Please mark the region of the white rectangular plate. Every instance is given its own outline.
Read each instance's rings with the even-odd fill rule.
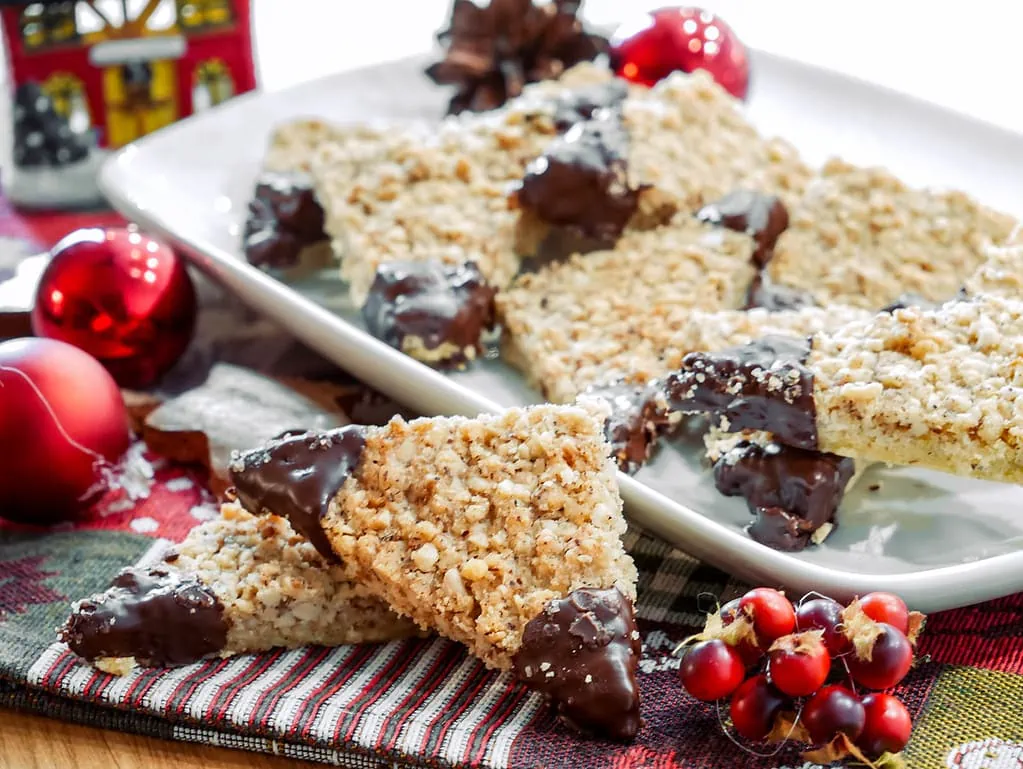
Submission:
[[[539,399],[513,370],[498,360],[483,361],[469,371],[444,376],[367,336],[333,272],[285,284],[249,266],[240,256],[239,232],[270,131],[278,121],[305,115],[343,121],[420,119],[443,114],[444,94],[421,77],[422,60],[406,60],[364,71],[347,73],[279,92],[246,96],[152,135],[114,156],[102,170],[100,185],[120,212],[179,245],[193,262],[247,302],[364,381],[425,414],[473,414]],[[875,589],[900,592],[915,608],[933,612],[1023,590],[1023,488],[979,482],[915,470],[875,468],[849,495],[840,513],[840,526],[824,545],[796,554],[779,553],[749,540],[742,528],[751,520],[743,502],[718,495],[694,444],[667,447],[634,478],[621,477],[629,517],[695,556],[751,581],[783,585],[798,593],[815,590],[843,599]],[[1023,212],[1022,137],[877,87],[760,52],[753,57],[754,87],[748,114],[765,132],[790,138],[813,163],[836,153],[854,162],[886,165],[910,182],[962,188],[992,205],[1016,213]]]

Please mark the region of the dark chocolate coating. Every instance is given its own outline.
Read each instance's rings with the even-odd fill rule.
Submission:
[[[804,365],[811,350],[809,339],[780,336],[767,336],[742,346],[713,353],[690,353],[684,357],[680,371],[672,374],[666,379],[665,392],[670,408],[685,413],[709,413],[725,418],[726,429],[732,433],[747,429],[770,431],[783,444],[814,451],[818,446],[812,372]]]
[[[226,644],[228,627],[224,617],[224,607],[208,586],[172,568],[127,568],[114,579],[110,588],[100,595],[78,602],[60,632],[60,637],[78,655],[88,660],[111,657],[135,657],[140,664],[148,666],[171,666],[191,663],[222,651]]]
[[[703,207],[697,214],[697,218],[705,222],[749,235],[756,245],[752,260],[760,267],[766,265],[771,257],[778,238],[789,225],[789,215],[785,206],[779,197],[751,190],[738,189],[729,193],[722,198]]]
[[[555,140],[541,157],[531,163],[516,194],[517,204],[551,226],[572,228],[584,236],[596,238],[602,242],[614,243],[638,208],[639,192],[629,187],[627,173],[629,139],[627,131],[619,119],[610,116],[604,119],[592,120],[577,124],[563,136]]]
[[[493,326],[495,317],[494,300],[497,291],[488,284],[475,263],[471,262],[455,266],[444,265],[438,262],[397,261],[380,264],[361,313],[370,333],[400,350],[407,337],[419,338],[426,349],[433,350],[448,342],[458,349],[440,363],[457,364],[465,363],[467,349],[481,349],[481,335]]]
[[[270,268],[287,268],[297,264],[301,251],[305,248],[328,239],[324,226],[324,212],[317,200],[309,176],[301,172],[283,173],[266,171],[257,181],[253,200],[249,203],[249,214],[244,230],[243,247],[247,260],[253,265]]]
[[[288,518],[295,530],[304,536],[329,560],[338,560],[322,527],[322,519],[328,511],[330,503],[359,464],[365,444],[365,428],[352,425],[335,430],[290,435],[271,442],[265,448],[246,453],[231,465],[231,480],[239,501],[245,509],[254,514],[272,513]]]
[[[560,599],[550,602],[543,612],[527,624],[520,648],[513,661],[515,673],[525,684],[546,694],[553,700],[562,719],[576,728],[616,740],[632,740],[643,724],[640,714],[640,694],[636,676],[642,648],[631,601],[616,588],[603,589],[581,588]]]
[[[831,454],[809,451],[773,443],[765,445],[743,441],[714,464],[714,476],[717,489],[727,496],[742,496],[757,519],[749,528],[750,535],[756,540],[775,549],[790,551],[802,550],[810,541],[812,534],[825,524],[832,522],[854,471],[854,460]]]
[[[660,383],[655,382],[648,385],[636,385],[623,382],[616,382],[611,384],[587,389],[583,396],[604,400],[611,407],[611,413],[605,423],[605,435],[612,448],[613,455],[622,471],[631,474],[635,473],[651,456],[657,440],[667,427],[668,416],[664,407]]]

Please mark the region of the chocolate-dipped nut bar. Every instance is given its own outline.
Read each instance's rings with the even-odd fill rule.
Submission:
[[[691,311],[732,311],[749,305],[755,284],[758,301],[769,292],[774,296],[771,306],[798,307],[806,302],[779,302],[783,293],[759,281],[789,218],[781,197],[738,187],[700,208],[694,217],[682,212],[666,225],[647,231],[628,231],[613,248],[552,263],[535,273],[522,275],[498,299],[498,311],[506,333],[501,353],[513,364],[519,366],[550,401],[567,402],[590,387],[601,387],[615,382],[643,386],[677,367],[677,362],[665,360],[665,352],[679,348],[679,328],[692,329],[684,334],[700,336],[702,325],[689,322]],[[726,325],[744,325],[746,315],[736,312]],[[695,339],[687,350],[702,349],[703,340]],[[713,323],[706,332],[714,335]]]
[[[614,248],[573,257],[519,277],[509,289],[497,295],[498,314],[505,330],[501,354],[525,373],[550,401],[568,402],[589,387],[619,380],[643,384],[670,371],[661,362],[662,354],[676,330],[694,308],[716,310],[741,307],[756,268],[752,261],[753,241],[746,236],[700,223],[688,215],[681,215],[667,226],[648,231],[627,231]]]
[[[527,86],[522,96],[498,110],[481,115],[465,114],[432,126],[393,127],[379,132],[375,142],[356,143],[353,148],[346,142],[322,144],[311,163],[318,196],[326,212],[326,228],[342,261],[342,276],[348,281],[355,304],[362,305],[380,265],[388,261],[436,261],[453,267],[473,260],[489,282],[500,289],[518,270],[519,262],[512,245],[514,215],[507,203],[508,185],[521,179],[528,163],[540,154],[553,137],[593,112],[595,102],[622,97],[629,87],[612,80],[610,72],[585,64],[567,71],[561,79]],[[367,144],[374,144],[371,162],[367,162]]]
[[[613,737],[632,738],[640,726],[639,697],[635,676],[641,648],[633,616],[636,570],[620,539],[625,530],[614,467],[603,434],[603,408],[547,405],[474,418],[393,419],[386,427],[355,428],[288,438],[238,458],[232,471],[240,499],[249,509],[288,515],[299,530],[341,558],[354,577],[405,617],[460,642],[490,667],[513,670],[522,681],[550,695],[565,718],[578,726]]]
[[[797,551],[824,541],[834,528],[836,514],[846,493],[861,476],[866,464],[832,454],[806,450],[780,444],[768,433],[753,431],[731,434],[712,427],[705,437],[708,458],[712,464],[715,487],[725,496],[741,496],[756,519],[746,528],[751,538],[772,548],[785,551]]]
[[[309,172],[311,160],[321,145],[334,142],[345,142],[353,155],[358,155],[358,148],[372,148],[376,131],[362,127],[338,127],[316,119],[299,119],[281,125],[271,135],[261,174],[257,179],[244,227],[241,245],[247,260],[257,266],[270,269],[288,269],[300,265],[317,266],[327,264],[331,258],[329,239],[324,229],[324,212],[316,197]]]
[[[306,539],[297,535],[286,520],[275,516],[257,517],[231,504],[224,506],[220,517],[197,527],[160,565],[122,570],[108,590],[75,603],[59,635],[70,649],[105,672],[126,675],[135,665],[166,666],[191,663],[204,658],[313,644],[324,645],[385,641],[417,635],[417,628],[409,621],[398,617],[365,587],[351,581],[341,566],[327,561]]]
[[[643,229],[659,225],[677,211],[692,211],[738,187],[770,191],[792,200],[800,195],[811,173],[792,147],[779,139],[763,139],[743,115],[742,105],[703,72],[690,75],[674,74],[647,91],[634,91],[554,141],[528,169],[514,200],[522,211],[517,240],[520,250],[528,254],[538,249],[552,229],[568,228],[607,247],[628,227]]]
[[[698,310],[672,316],[672,329],[657,365],[665,372],[678,368],[684,355],[693,351],[717,350],[744,343],[766,334],[805,336],[823,329],[838,328],[852,320],[868,318],[871,312],[840,306],[826,310],[814,307],[774,312],[762,309],[709,312]],[[634,474],[651,456],[659,439],[673,430],[681,422],[682,415],[668,408],[661,381],[655,378],[645,382],[623,378],[587,387],[582,395],[606,401],[610,410],[604,431],[622,471]],[[771,452],[761,464],[771,463],[780,452]]]
[[[730,435],[713,426],[705,439],[717,489],[725,495],[743,497],[755,519],[747,530],[753,539],[776,549],[795,551],[823,541],[832,530],[840,503],[859,469],[867,465],[844,457],[787,446],[776,441],[769,433],[748,431]],[[803,338],[819,331],[837,329],[855,320],[868,320],[874,313],[850,307],[837,306],[829,308],[807,307],[794,310],[769,311],[761,308],[746,311],[692,312],[677,330],[664,355],[664,364],[677,368],[688,353],[696,351],[719,351],[769,335]]]
[[[767,430],[786,445],[860,459],[926,467],[955,474],[1016,483],[1023,482],[1023,371],[1019,364],[1023,351],[1023,302],[984,294],[929,309],[913,307],[887,312],[803,339],[776,336],[760,338],[746,345],[714,353],[692,353],[683,359],[681,370],[669,376],[665,388],[671,408],[686,412],[710,412],[721,418],[724,430]]]
[[[773,311],[762,308],[746,310],[724,310],[713,312],[694,310],[675,328],[667,340],[663,357],[664,365],[671,370],[679,369],[685,356],[692,352],[713,352],[744,344],[764,336],[784,336],[803,338],[822,331],[836,330],[852,322],[869,320],[875,313],[848,306],[836,305],[827,308],[811,307]]]
[[[493,327],[495,319],[494,297],[496,292],[487,282],[474,262],[457,265],[447,265],[434,261],[392,261],[381,264],[362,310],[362,315],[368,331],[381,340],[417,359],[440,366],[463,366],[482,352],[482,335]]]
[[[659,439],[664,435],[671,432],[681,421],[681,415],[668,409],[661,382],[653,380],[643,385],[623,380],[618,380],[587,388],[581,397],[604,404],[607,414],[604,424],[605,437],[610,445],[612,455],[623,472],[633,474],[650,459]]]
[[[789,227],[779,238],[766,274],[772,281],[801,290],[823,306],[841,303],[872,310],[886,308],[907,293],[939,304],[954,297],[965,279],[984,262],[989,246],[1004,244],[1015,226],[1013,218],[982,206],[964,193],[912,189],[884,169],[856,167],[836,159],[827,163],[804,196],[790,211]]]

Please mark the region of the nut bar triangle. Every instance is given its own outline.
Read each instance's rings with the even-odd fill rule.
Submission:
[[[365,587],[350,580],[340,565],[328,563],[307,540],[297,535],[285,519],[274,516],[256,517],[233,504],[226,504],[218,518],[196,527],[159,565],[122,570],[108,590],[75,603],[59,635],[73,651],[105,672],[124,676],[136,666],[166,666],[192,663],[203,658],[309,645],[333,646],[342,644],[385,641],[418,635],[416,626],[395,614]]]
[[[603,432],[604,412],[598,403],[570,406],[540,406],[473,418],[394,419],[384,427],[353,427],[286,438],[237,458],[231,470],[240,501],[250,510],[289,516],[296,528],[344,563],[351,576],[416,624],[460,642],[491,668],[513,670],[520,680],[552,697],[563,719],[582,729],[621,739],[633,738],[641,725],[636,674],[641,648],[633,613],[636,570],[621,541],[625,528],[614,465]]]
[[[685,412],[710,412],[722,418],[722,427],[729,431],[766,430],[778,441],[799,448],[829,452],[846,457],[904,465],[917,465],[950,473],[1006,482],[1023,483],[1023,303],[1014,298],[978,293],[933,309],[909,306],[805,337],[767,336],[721,352],[689,354],[683,358],[681,369],[666,380],[666,394],[671,408]]]

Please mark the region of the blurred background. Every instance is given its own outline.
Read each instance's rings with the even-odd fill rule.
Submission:
[[[699,4],[726,19],[748,45],[861,77],[1023,132],[1023,101],[1018,79],[1023,68],[1023,4],[1012,0],[931,0],[705,0]],[[261,79],[265,88],[276,89],[340,69],[353,68],[429,50],[432,34],[447,18],[451,0],[253,0]],[[584,16],[593,23],[612,26],[632,13],[674,3],[639,0],[585,0]]]
[[[14,204],[26,209],[93,207],[102,203],[94,180],[106,154],[154,130],[259,85],[272,92],[329,74],[429,52],[449,16],[452,0],[67,0],[28,3],[1,0],[11,66],[2,68],[15,102],[0,99],[0,166],[7,167],[3,191]],[[1023,133],[1023,106],[1016,79],[1023,60],[1017,38],[1023,26],[1023,4],[1006,0],[976,0],[972,3],[913,0],[705,0],[701,5],[729,25],[747,46],[863,79]],[[610,34],[621,24],[667,4],[666,0],[584,0],[583,16],[591,29]],[[249,9],[257,72],[251,71]],[[754,90],[758,72],[752,68]]]

